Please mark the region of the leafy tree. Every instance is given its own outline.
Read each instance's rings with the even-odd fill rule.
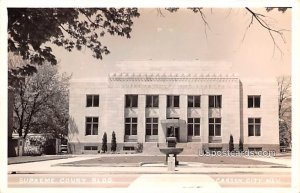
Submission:
[[[116,151],[117,143],[116,142],[116,138],[114,130],[112,133],[111,147],[111,151],[114,152]]]
[[[102,140],[102,149],[101,147],[102,152],[105,152],[103,153],[107,152],[107,136],[106,132],[104,132]]]
[[[232,151],[234,151],[234,146],[233,137],[234,136],[230,135],[229,145],[229,149],[230,153]]]
[[[291,144],[291,93],[291,77],[289,76],[283,76],[277,78],[278,87],[279,99],[278,98],[279,106],[279,132],[280,144],[286,146],[290,146]]]
[[[109,54],[109,49],[99,41],[106,33],[113,35],[124,36],[130,39],[130,34],[132,30],[133,22],[133,18],[139,17],[138,9],[134,8],[72,8],[8,8],[8,51],[20,55],[24,60],[28,60],[32,63],[42,64],[46,61],[52,64],[57,64],[57,59],[52,53],[52,49],[50,45],[53,44],[64,48],[69,51],[71,51],[75,49],[80,50],[84,47],[86,47],[92,51],[94,57],[101,60],[104,54]]]
[[[12,79],[14,87],[14,105],[13,103],[14,114],[16,118],[14,122],[14,129],[18,132],[20,137],[26,137],[29,132],[42,133],[50,133],[55,137],[63,137],[67,135],[68,107],[68,83],[70,78],[64,74],[62,75],[58,74],[57,67],[49,64],[45,64],[41,66],[37,66],[37,72],[31,75],[22,76],[18,79]]]
[[[109,49],[101,43],[101,37],[107,34],[129,37],[133,26],[133,19],[141,16],[137,8],[48,8],[8,8],[8,51],[21,55],[24,60],[28,60],[33,63],[43,64],[46,60],[52,64],[57,64],[57,59],[52,53],[52,44],[62,47],[69,51],[76,49],[80,50],[85,47],[91,50],[95,58],[102,59],[103,55],[110,53]],[[257,13],[246,6],[245,10],[251,18],[247,30],[256,22],[261,27],[268,32],[273,41],[275,47],[281,50],[276,42],[275,35],[278,35],[284,42],[283,32],[284,30],[271,26],[266,19],[265,15]],[[200,15],[204,25],[206,34],[206,28],[211,29],[206,19],[206,10],[212,10],[201,7],[196,8],[188,8],[193,12]],[[266,8],[267,11],[277,10],[284,13],[288,8],[283,7],[279,8]],[[165,8],[170,12],[175,12],[180,8]],[[162,11],[158,9],[161,15]]]
[[[240,137],[239,142],[239,150],[241,153],[244,149],[243,146],[243,142]]]

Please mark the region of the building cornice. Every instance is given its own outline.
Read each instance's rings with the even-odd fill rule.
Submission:
[[[228,80],[238,80],[239,76],[236,74],[228,74],[210,73],[202,74],[182,73],[113,73],[109,74],[109,80],[112,81],[179,81],[200,80]]]

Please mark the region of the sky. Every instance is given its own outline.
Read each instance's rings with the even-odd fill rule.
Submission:
[[[102,41],[108,48],[112,52],[108,55],[104,55],[103,61],[93,58],[91,53],[87,48],[80,51],[67,52],[61,48],[56,48],[54,52],[59,62],[60,71],[69,73],[74,78],[96,78],[100,76],[105,76],[109,73],[118,71],[116,64],[121,61],[142,60],[149,60],[156,61],[165,60],[188,61],[212,61],[217,63],[221,61],[232,63],[232,71],[239,74],[242,77],[274,77],[291,74],[291,31],[284,31],[285,43],[281,40],[279,36],[274,35],[276,41],[282,52],[275,48],[272,40],[267,30],[263,28],[255,21],[247,31],[246,30],[251,20],[251,14],[242,8],[228,9],[216,8],[210,9],[206,7],[203,11],[209,26],[206,30],[200,14],[195,14],[191,10],[181,9],[178,12],[172,13],[162,9],[162,15],[155,9],[146,8],[148,9],[140,9],[141,16],[134,20],[134,24],[130,39],[123,37],[106,35]],[[267,16],[266,18],[269,23],[277,28],[291,30],[291,9],[284,13],[276,11],[266,12],[264,8],[252,10]]]

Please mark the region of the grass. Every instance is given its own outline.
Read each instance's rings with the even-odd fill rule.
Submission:
[[[48,155],[44,156],[28,156],[12,157],[8,157],[8,165],[13,164],[24,163],[31,162],[35,162],[51,160],[62,159],[73,157],[74,156],[68,155]]]
[[[100,166],[106,164],[114,164],[141,163],[139,162],[148,163],[163,163],[165,160],[165,156],[143,156],[145,155],[137,156],[129,156],[126,155],[122,156],[108,156],[73,162],[68,162],[68,164],[72,164],[80,166],[81,165],[98,165]],[[178,161],[181,162],[194,162],[208,164],[227,164],[248,165],[275,165],[272,163],[266,162],[250,159],[249,159],[242,157],[225,157],[201,156],[178,156]]]

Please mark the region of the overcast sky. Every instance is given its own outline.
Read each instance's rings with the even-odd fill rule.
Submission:
[[[232,69],[234,73],[238,73],[241,77],[274,77],[282,75],[290,75],[291,71],[291,55],[290,51],[291,41],[291,37],[290,32],[285,32],[286,45],[279,36],[274,35],[276,41],[282,51],[282,56],[277,48],[273,53],[273,42],[266,29],[262,28],[255,20],[246,34],[244,41],[243,37],[251,18],[250,14],[244,9],[205,9],[204,12],[210,29],[207,28],[207,38],[205,32],[204,24],[201,18],[200,14],[196,14],[189,10],[182,9],[174,14],[163,10],[163,16],[158,13],[157,9],[140,9],[141,16],[134,20],[133,30],[130,39],[114,36],[107,36],[103,38],[103,44],[107,46],[111,52],[109,55],[105,55],[103,60],[96,60],[87,48],[80,51],[67,52],[61,48],[56,49],[55,53],[60,63],[60,70],[73,74],[73,78],[96,78],[100,76],[105,76],[110,72],[118,71],[115,64],[120,61],[129,60],[182,60],[217,61],[226,61],[233,64]],[[258,12],[267,15],[267,19],[270,24],[277,27],[291,30],[291,9],[284,13],[273,11],[268,13],[263,9],[252,9]]]

